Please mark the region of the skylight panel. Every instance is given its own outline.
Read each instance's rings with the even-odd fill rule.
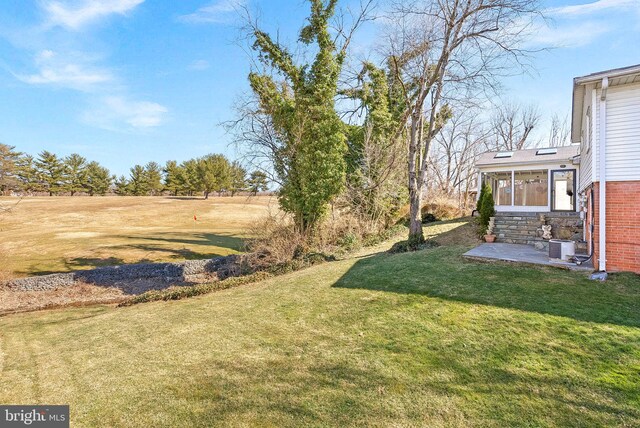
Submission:
[[[558,151],[557,148],[548,148],[544,149],[541,149],[536,151],[536,155],[546,155],[557,154]]]
[[[499,152],[493,157],[498,159],[501,158],[510,158],[512,157],[514,152]]]

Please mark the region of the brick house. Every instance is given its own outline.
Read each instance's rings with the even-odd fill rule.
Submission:
[[[585,237],[589,251],[593,253],[594,266],[601,271],[629,271],[640,273],[640,65],[591,74],[574,79],[571,141],[580,145],[580,162],[582,171],[577,190],[582,197],[585,216]]]
[[[546,249],[547,243],[541,236],[541,222],[552,225],[553,237],[576,240],[579,250],[590,255],[595,268],[601,271],[628,271],[640,273],[640,65],[591,74],[574,79],[571,136],[571,146],[506,152],[490,152],[482,154],[476,163],[478,175],[478,192],[483,182],[492,187],[496,209],[496,228],[497,242],[520,243]]]

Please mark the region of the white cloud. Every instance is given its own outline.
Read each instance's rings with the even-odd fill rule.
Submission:
[[[83,118],[86,123],[106,129],[113,130],[119,129],[122,122],[126,123],[129,128],[140,129],[152,128],[161,125],[168,111],[168,109],[160,104],[146,101],[135,101],[123,96],[108,96],[99,100],[98,104],[92,109],[84,114]]]
[[[73,2],[68,2],[48,0],[41,5],[47,14],[47,26],[61,26],[73,30],[77,30],[89,23],[112,14],[117,14],[124,15],[146,0],[77,0]]]
[[[190,70],[195,71],[201,71],[210,68],[210,65],[208,61],[204,60],[197,60],[193,62],[188,66],[189,71]]]
[[[93,66],[85,61],[77,55],[73,58],[67,58],[61,57],[55,52],[51,50],[43,50],[35,55],[35,62],[38,72],[34,74],[21,75],[16,74],[17,78],[26,83],[36,85],[54,85],[73,89],[81,91],[91,91],[95,89],[96,85],[112,81],[113,77],[109,71]]]
[[[544,14],[550,19],[546,21],[542,20],[534,24],[530,30],[528,39],[525,45],[531,47],[575,48],[588,45],[605,35],[616,30],[616,20],[620,15],[632,10],[640,11],[640,0],[598,0],[593,2],[545,9]]]
[[[598,0],[594,2],[546,9],[548,14],[557,16],[568,17],[581,16],[607,10],[621,10],[635,8],[640,10],[640,0]]]
[[[601,36],[611,31],[611,27],[601,22],[585,21],[574,24],[567,24],[557,27],[542,24],[534,28],[526,44],[530,46],[540,46],[556,48],[574,48],[588,45]]]
[[[200,8],[193,13],[185,15],[179,17],[179,20],[189,23],[208,23],[221,24],[228,23],[232,17],[233,13],[246,4],[246,0],[217,0],[210,4]]]

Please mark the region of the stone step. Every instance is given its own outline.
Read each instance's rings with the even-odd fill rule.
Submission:
[[[507,234],[496,234],[497,239],[514,239],[519,240],[540,241],[544,241],[544,239],[540,237],[536,236],[529,235]]]
[[[534,236],[534,237],[539,235],[542,236],[542,234],[535,231],[517,230],[512,230],[494,229],[494,234],[499,235],[501,234],[505,235],[526,236]]]

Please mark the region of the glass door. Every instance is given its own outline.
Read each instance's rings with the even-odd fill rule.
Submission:
[[[570,170],[556,170],[552,171],[552,179],[551,183],[552,191],[552,211],[575,211],[575,201],[576,203],[575,193],[576,181],[575,183],[576,169]]]

